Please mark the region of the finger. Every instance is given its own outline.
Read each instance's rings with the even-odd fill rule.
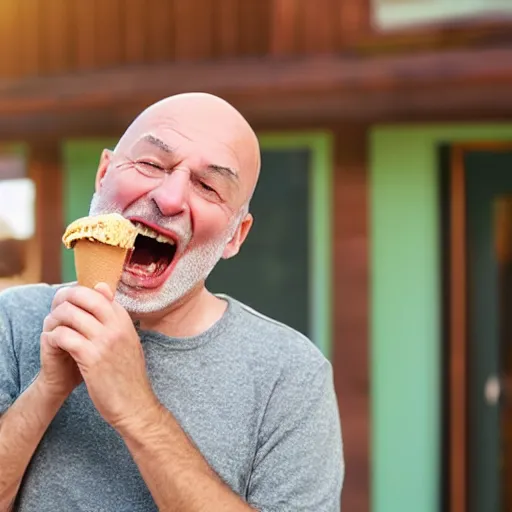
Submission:
[[[94,340],[102,330],[103,326],[94,316],[73,304],[69,302],[64,302],[55,308],[46,318],[43,324],[43,331],[48,333],[53,331],[59,326],[65,326],[75,331],[90,340]]]
[[[52,305],[52,309],[56,309],[61,303],[69,302],[89,313],[97,319],[101,324],[106,324],[110,321],[114,320],[115,316],[112,306],[112,302],[107,299],[103,294],[96,290],[77,285],[70,287],[59,289],[55,296]]]
[[[94,287],[94,291],[95,290],[102,294],[105,298],[111,302],[114,300],[114,295],[111,289],[106,283],[102,282],[100,282]]]
[[[62,287],[57,290],[52,301],[51,307],[51,311],[52,311],[62,303],[66,301],[66,297],[71,286],[64,286],[66,287]]]
[[[47,340],[50,346],[54,348],[59,348],[69,353],[74,360],[80,365],[87,365],[91,358],[92,345],[80,334],[65,326],[59,326],[51,332],[46,334]]]

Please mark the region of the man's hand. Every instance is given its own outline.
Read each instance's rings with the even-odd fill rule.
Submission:
[[[91,399],[101,415],[114,429],[120,429],[133,423],[140,423],[146,415],[159,408],[159,403],[152,390],[147,376],[143,352],[138,335],[128,314],[113,298],[112,293],[107,285],[101,283],[93,290],[79,285],[59,290],[55,296],[51,313],[44,324],[48,343],[54,350],[65,350],[76,363],[86,385]]]
[[[53,322],[50,314],[44,321],[41,337],[40,349],[41,367],[38,379],[38,383],[42,386],[47,389],[50,394],[66,398],[73,390],[77,386],[82,382],[82,377],[77,365],[69,353],[54,345],[50,341],[49,331]],[[62,326],[57,329],[64,329]]]

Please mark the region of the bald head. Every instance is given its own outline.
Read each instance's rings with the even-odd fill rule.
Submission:
[[[206,159],[222,158],[222,149],[235,163],[235,171],[239,179],[243,202],[247,203],[252,195],[258,178],[261,164],[259,143],[256,135],[247,121],[235,108],[223,99],[208,93],[185,93],[172,96],[159,101],[146,108],[132,123],[121,138],[116,148],[123,151],[145,137],[154,136],[155,140],[161,141],[172,151],[194,146],[203,151]],[[210,162],[220,166],[223,162]]]
[[[257,137],[243,116],[227,102],[210,94],[192,93],[170,97],[151,105],[136,118],[121,138],[114,151],[105,150],[101,156],[96,179],[96,190],[90,208],[90,215],[115,212],[173,241],[174,252],[165,259],[166,249],[152,253],[143,237],[133,253],[123,275],[116,297],[129,312],[140,314],[166,311],[171,305],[204,289],[205,280],[220,258],[230,258],[237,254],[249,232],[253,219],[247,208],[256,184],[260,168],[260,155]]]

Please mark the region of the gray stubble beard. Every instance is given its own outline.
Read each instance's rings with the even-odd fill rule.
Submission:
[[[221,258],[226,247],[231,240],[246,212],[246,207],[243,207],[233,218],[225,232],[218,238],[200,246],[188,250],[181,256],[167,281],[156,291],[152,293],[145,290],[139,298],[122,289],[129,287],[121,282],[116,293],[116,300],[132,315],[148,314],[167,310],[188,295],[192,290],[205,281]],[[95,192],[91,202],[89,214],[94,215],[108,213],[118,213],[123,214],[122,210],[116,206],[103,201],[104,200]]]

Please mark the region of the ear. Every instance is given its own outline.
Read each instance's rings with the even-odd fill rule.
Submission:
[[[112,160],[113,152],[107,149],[104,149],[101,155],[99,164],[96,176],[95,185],[95,189],[97,193],[101,187],[102,181],[109,167]]]
[[[235,233],[223,252],[222,258],[227,259],[231,258],[237,254],[241,246],[245,240],[248,234],[253,223],[253,217],[250,213],[247,214],[238,227]]]

